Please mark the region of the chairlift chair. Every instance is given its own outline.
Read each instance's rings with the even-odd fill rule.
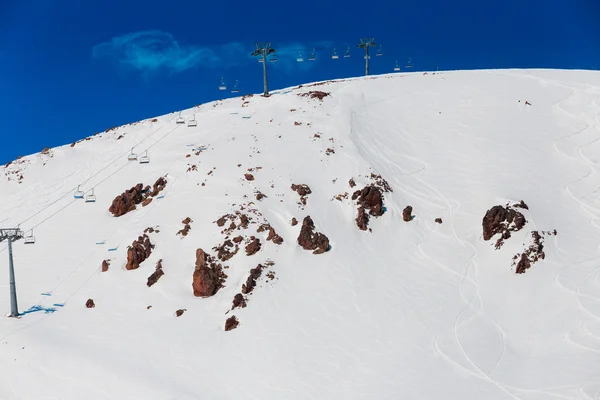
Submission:
[[[181,112],[180,111],[178,118],[176,120],[176,124],[184,124],[185,122],[184,118],[181,116]]]
[[[337,53],[335,47],[333,50],[333,53],[331,58],[334,59],[339,59],[339,55]]]
[[[264,61],[262,57],[259,57],[258,60],[259,63],[263,63]]]
[[[77,199],[82,199],[84,198],[84,194],[83,191],[80,190],[80,186],[78,185],[77,189],[74,194],[74,198]]]
[[[277,55],[273,54],[272,56],[271,54],[269,61],[272,62],[278,62],[278,58]]]
[[[396,63],[394,67],[394,71],[397,72],[401,70],[399,66],[399,64],[397,60]]]
[[[316,59],[316,52],[314,48],[312,53],[308,58],[309,61],[315,61]]]
[[[236,80],[235,86],[232,88],[231,93],[238,93],[239,91],[238,85],[238,81]]]
[[[128,156],[128,160],[130,161],[134,161],[137,160],[137,154],[133,152],[133,148],[132,147],[131,152]]]
[[[96,196],[94,194],[94,190],[92,187],[90,194],[86,195],[85,200],[86,203],[95,202],[96,202]]]
[[[144,155],[140,157],[139,162],[141,164],[148,164],[150,161],[149,156],[147,154],[147,149],[144,153]]]
[[[350,46],[348,46],[348,48],[345,53],[344,56],[344,58],[348,58],[351,57]]]
[[[227,90],[227,86],[225,85],[223,77],[221,79],[221,83],[219,87],[220,88],[218,89],[222,91]]]
[[[35,238],[33,234],[33,230],[34,229],[30,230],[28,234],[24,235],[24,243],[27,244],[34,244],[35,242]]]
[[[381,56],[383,55],[382,46],[382,45],[379,46],[381,47],[377,50],[376,55],[377,56]]]
[[[410,58],[409,56],[409,59],[407,63],[406,68],[412,68],[411,56]]]
[[[304,58],[301,51],[299,51],[299,54],[297,58],[297,62],[304,62]]]
[[[193,119],[188,120],[187,122],[187,126],[189,127],[193,127],[197,126],[197,121],[195,119],[195,113],[192,118]]]

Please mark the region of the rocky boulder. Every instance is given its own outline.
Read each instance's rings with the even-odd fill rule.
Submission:
[[[313,250],[313,254],[321,254],[329,250],[329,239],[323,234],[319,232],[314,231],[315,228],[314,223],[310,217],[308,216],[304,218],[300,233],[298,237],[297,242],[303,249],[308,250]]]
[[[229,331],[235,329],[239,325],[239,321],[236,316],[232,316],[226,320],[225,325],[225,331]]]
[[[510,238],[511,234],[510,232],[515,232],[521,230],[525,225],[527,221],[522,213],[516,210],[509,205],[505,206],[497,205],[487,211],[482,221],[483,235],[483,239],[486,241],[490,240],[494,235],[499,234],[501,235],[496,244],[496,248],[500,248],[503,244],[503,240]]]
[[[222,266],[215,261],[214,258],[199,248],[196,252],[196,259],[195,270],[193,274],[193,281],[192,285],[194,294],[197,297],[208,297],[213,295],[222,287],[223,283],[227,277],[223,272]]]
[[[147,286],[150,287],[154,285],[164,274],[164,272],[162,269],[162,259],[161,259],[157,262],[155,271],[148,277],[147,282]]]
[[[133,242],[131,246],[128,247],[127,256],[127,262],[125,268],[128,270],[133,270],[139,268],[140,264],[150,256],[154,247],[151,243],[149,238],[146,233],[142,236],[139,236],[138,239]]]

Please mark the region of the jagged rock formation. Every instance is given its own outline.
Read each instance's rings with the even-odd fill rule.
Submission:
[[[259,239],[253,236],[249,239],[251,240],[249,244],[245,246],[245,250],[248,257],[249,256],[256,254],[261,248],[261,244]]]
[[[225,323],[225,331],[229,331],[235,329],[239,325],[239,321],[236,316],[232,316],[228,318]]]
[[[300,201],[302,205],[306,205],[307,203],[307,199],[308,195],[312,193],[312,192],[309,186],[305,184],[291,184],[291,189],[296,192],[300,195]]]
[[[150,256],[154,247],[151,243],[147,234],[142,235],[144,236],[139,236],[138,239],[133,242],[131,246],[128,247],[127,258],[127,262],[125,268],[128,270],[133,270],[139,268],[140,264]]]
[[[127,190],[114,199],[109,209],[113,216],[118,217],[136,209],[136,205],[142,203],[148,204],[151,200],[151,198],[157,196],[165,187],[167,183],[166,178],[160,177],[154,184],[152,190],[149,185],[144,187],[142,183],[139,183],[130,189]]]
[[[355,191],[352,196],[352,200],[356,200],[358,205],[358,213],[355,221],[360,230],[367,230],[367,227],[369,219],[369,215],[377,217],[383,215],[384,211],[383,200],[383,195],[382,191],[378,186],[371,184],[360,190]]]
[[[104,272],[108,271],[110,264],[110,260],[103,260],[101,268],[101,271]]]
[[[410,206],[405,207],[405,208],[403,211],[403,221],[408,222],[412,221],[413,218],[412,213],[412,206],[408,205]]]
[[[223,283],[227,277],[224,273],[222,266],[215,261],[213,257],[206,253],[200,248],[196,252],[196,259],[195,270],[193,274],[193,282],[192,284],[194,296],[199,297],[208,297],[213,295],[222,287]]]
[[[319,232],[314,232],[314,223],[310,217],[308,216],[304,218],[300,233],[298,237],[297,242],[303,249],[308,250],[313,250],[313,254],[321,254],[329,250],[329,239],[323,234]]]
[[[147,286],[150,287],[156,283],[164,274],[164,272],[162,269],[162,259],[161,259],[157,262],[155,271],[148,277],[147,282]]]
[[[520,212],[514,209],[509,205],[505,206],[497,205],[487,211],[482,221],[483,235],[483,239],[486,241],[490,240],[496,234],[500,233],[501,237],[496,241],[496,248],[498,249],[502,246],[503,241],[511,237],[511,232],[515,232],[521,230],[527,222],[523,214]]]
[[[248,277],[245,284],[242,285],[242,292],[243,294],[247,294],[251,292],[256,285],[256,281],[261,275],[262,271],[264,267],[260,264],[255,268],[251,269]]]

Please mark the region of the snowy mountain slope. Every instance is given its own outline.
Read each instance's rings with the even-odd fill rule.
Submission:
[[[34,231],[36,244],[14,246],[18,295],[22,318],[0,320],[0,398],[13,399],[421,399],[594,399],[600,396],[600,260],[597,249],[600,242],[600,73],[587,71],[499,70],[386,75],[280,90],[269,98],[253,96],[210,103],[181,112],[187,120],[195,114],[198,127],[175,124],[178,112],[110,130],[83,141],[22,158],[7,166],[0,182],[0,225]],[[192,277],[198,247],[211,254],[226,238],[216,220],[238,210],[253,218],[248,228],[232,232],[245,238],[238,253],[224,263],[227,280],[213,297],[194,297]],[[482,238],[482,219],[490,207],[522,200],[527,203],[525,228],[512,234],[500,249]],[[370,231],[358,230],[353,192],[375,181],[370,174],[381,175],[394,191],[384,193],[385,214],[369,220]],[[107,210],[116,196],[140,182],[151,185],[163,175],[168,186],[147,205],[116,218]],[[316,255],[295,243],[306,215],[330,239],[330,251]],[[531,244],[531,231],[554,231],[558,234],[543,235],[545,256],[523,274],[516,274],[513,259]],[[126,270],[127,247],[150,226],[159,231],[147,234],[156,248],[137,270]],[[247,307],[231,310],[233,299],[258,263],[266,266],[252,293],[246,295]],[[284,240],[281,246],[266,240],[268,232],[256,233],[261,223],[269,223]],[[307,184],[312,191],[303,207],[291,184]],[[147,150],[152,162],[144,165],[126,160],[131,148],[140,155]],[[152,288],[145,285],[160,258],[165,273]],[[72,198],[77,186],[98,196],[94,204]],[[247,257],[244,246],[254,234],[263,244],[257,253]],[[0,304],[9,311],[8,280],[3,274]],[[224,331],[225,320],[234,314],[241,322],[235,330]],[[321,100],[298,95],[316,90],[331,93]],[[192,219],[188,236],[177,235],[187,216]],[[403,222],[405,206],[412,205],[414,220]],[[0,253],[0,267],[7,269],[7,251]],[[101,272],[102,260],[110,260],[109,270]],[[84,307],[90,297],[96,307]],[[257,191],[268,197],[256,201]]]

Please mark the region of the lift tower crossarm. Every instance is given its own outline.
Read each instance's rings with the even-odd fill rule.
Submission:
[[[262,57],[263,70],[264,96],[267,97],[269,96],[268,88],[267,67],[267,57],[268,55],[276,52],[276,50],[271,47],[271,43],[255,43],[255,51],[251,53],[251,56],[258,56]]]
[[[365,50],[365,76],[369,76],[369,47],[373,47],[378,45],[375,42],[375,38],[362,38],[361,37],[360,42],[357,46],[359,48],[364,48]]]

